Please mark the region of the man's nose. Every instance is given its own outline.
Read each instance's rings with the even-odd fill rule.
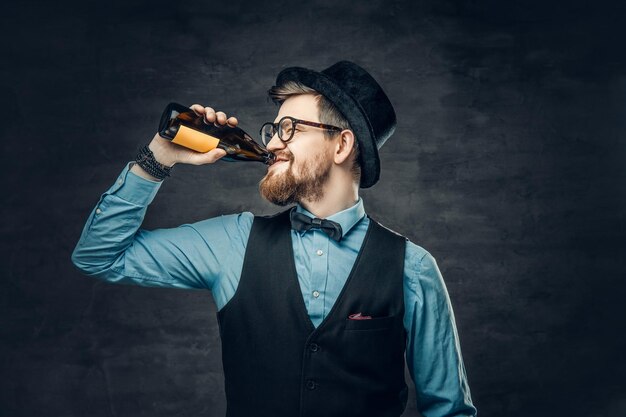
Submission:
[[[286,144],[279,139],[278,134],[274,134],[274,135],[266,147],[270,152],[274,152],[278,150],[286,148]]]

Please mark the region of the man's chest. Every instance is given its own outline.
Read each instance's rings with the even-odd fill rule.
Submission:
[[[302,235],[296,232],[292,232],[292,242],[295,268],[303,300],[310,318],[315,325],[319,325],[328,314],[336,302],[354,267],[364,240],[365,230],[361,231],[357,228],[338,243],[328,238],[325,233],[318,231],[310,231]]]

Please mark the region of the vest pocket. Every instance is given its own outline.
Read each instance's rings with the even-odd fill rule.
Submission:
[[[394,321],[398,316],[387,316],[385,317],[379,317],[370,319],[360,320],[345,319],[345,330],[348,331],[371,330],[383,330],[390,329],[393,325]]]

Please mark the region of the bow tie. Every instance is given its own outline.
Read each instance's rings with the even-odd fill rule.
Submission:
[[[316,228],[320,229],[335,241],[339,242],[342,237],[342,229],[340,224],[330,220],[315,218],[311,218],[308,216],[293,209],[290,214],[291,224],[293,229],[299,232],[306,232],[312,228]]]

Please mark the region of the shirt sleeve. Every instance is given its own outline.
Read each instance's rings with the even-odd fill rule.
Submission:
[[[415,385],[418,411],[425,417],[447,417],[476,416],[477,411],[473,404],[461,352],[452,305],[441,273],[433,256],[422,248],[408,241],[405,262],[405,327],[407,331],[407,348],[406,357],[410,375]]]
[[[103,194],[88,218],[71,258],[74,265],[85,274],[110,282],[132,284],[144,286],[213,290],[220,281],[219,276],[235,277],[241,266],[238,261],[242,262],[247,236],[243,236],[252,218],[251,212],[218,217],[191,224],[184,224],[176,228],[148,230],[140,228],[148,206],[153,200],[162,182],[148,180],[129,171],[132,166],[131,161],[126,166],[113,186]]]

